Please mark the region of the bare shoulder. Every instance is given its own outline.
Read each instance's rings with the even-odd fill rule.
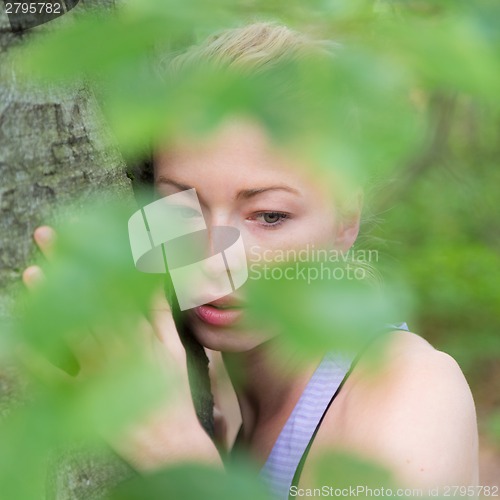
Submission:
[[[409,332],[398,331],[388,334],[370,345],[361,357],[326,415],[313,446],[317,453],[326,449],[340,449],[374,459],[390,468],[403,484],[432,486],[439,484],[473,484],[477,479],[477,428],[474,402],[467,382],[457,362],[449,355],[436,349],[420,336]]]
[[[463,373],[457,361],[450,355],[434,348],[431,344],[421,337],[411,332],[393,332],[387,344],[387,375],[385,380],[390,382],[393,386],[401,389],[402,393],[397,392],[398,396],[408,399],[416,399],[412,396],[418,395],[429,402],[446,404],[454,402],[474,407],[471,391]]]
[[[420,407],[426,402],[438,403],[439,400],[444,403],[461,402],[467,404],[472,402],[470,390],[460,367],[452,356],[436,349],[427,341],[414,333],[403,331],[396,331],[379,338],[363,353],[346,384],[346,391],[349,395],[348,401],[355,403],[361,399],[370,401],[376,398],[378,405],[395,403],[400,404],[402,400],[414,401],[418,397]]]

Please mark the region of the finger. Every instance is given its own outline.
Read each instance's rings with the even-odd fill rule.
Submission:
[[[34,289],[42,282],[44,278],[44,274],[39,266],[33,265],[26,268],[22,275],[22,279],[24,283],[28,289]]]
[[[158,340],[168,350],[178,363],[185,363],[186,355],[185,349],[180,339],[171,311],[167,309],[156,309],[153,313],[151,324]]]
[[[71,376],[78,374],[80,367],[80,363],[71,350],[68,350],[65,354],[59,361],[51,359],[49,354],[46,360],[55,370],[59,370]],[[25,269],[22,275],[22,280],[26,287],[31,291],[37,289],[41,283],[45,280],[45,276],[42,270],[39,266],[33,265]],[[40,356],[41,359],[44,356]]]
[[[173,334],[172,332],[176,333],[176,327],[174,322],[170,305],[165,297],[164,289],[160,289],[153,295],[150,310],[150,315],[148,319],[153,327],[153,331],[157,338],[165,344],[168,344],[168,341]]]
[[[151,303],[151,311],[157,311],[159,310],[164,311],[171,311],[171,307],[168,301],[165,296],[165,292],[162,286],[161,288],[156,291],[153,295]]]
[[[102,343],[97,340],[92,331],[85,330],[78,332],[66,340],[69,349],[74,354],[79,366],[79,370],[76,379],[84,379],[103,370],[106,362],[107,353],[105,352]]]
[[[34,237],[35,241],[42,252],[49,260],[52,257],[56,234],[53,228],[49,226],[41,226],[36,229],[34,233]]]
[[[150,327],[150,333],[152,333],[152,346],[157,360],[166,366],[175,366],[177,370],[187,376],[186,353],[184,346],[183,346],[173,318],[170,305],[165,297],[164,289],[161,289],[153,295],[151,304],[149,317],[145,318]]]

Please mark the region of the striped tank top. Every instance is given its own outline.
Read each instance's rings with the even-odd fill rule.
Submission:
[[[297,484],[305,458],[323,418],[353,366],[356,356],[332,352],[325,355],[306,386],[302,394],[280,433],[265,464],[260,471],[260,476],[268,486],[277,500],[288,500],[290,487]],[[395,325],[387,325],[388,330],[408,330],[406,323]]]

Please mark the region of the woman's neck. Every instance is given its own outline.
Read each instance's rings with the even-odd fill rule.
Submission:
[[[271,340],[251,350],[240,353],[223,353],[223,360],[236,393],[242,417],[242,427],[239,440],[247,446],[251,452],[255,450],[256,459],[265,459],[278,435],[298,400],[319,362],[319,359],[306,363],[297,356],[292,354],[284,355],[284,351],[275,341]]]

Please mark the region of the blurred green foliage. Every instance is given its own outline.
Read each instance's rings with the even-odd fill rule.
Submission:
[[[308,359],[328,350],[342,351],[353,355],[357,353],[372,339],[389,325],[410,319],[412,312],[412,299],[406,286],[394,283],[380,283],[368,274],[371,269],[348,262],[288,262],[284,264],[253,271],[245,288],[249,303],[253,305],[247,321],[254,332],[268,325],[281,334],[283,348],[300,353]]]
[[[47,459],[50,451],[75,443],[83,443],[95,448],[104,435],[113,440],[127,424],[144,415],[147,410],[157,408],[165,400],[175,379],[170,380],[152,359],[140,330],[141,314],[147,316],[152,294],[159,287],[159,280],[138,275],[129,262],[130,254],[126,222],[131,208],[109,197],[106,202],[93,200],[94,209],[88,207],[84,216],[70,218],[65,226],[57,227],[59,233],[57,250],[51,263],[41,263],[47,278],[31,293],[20,301],[15,315],[17,319],[7,337],[11,356],[15,356],[23,377],[27,401],[10,412],[0,425],[0,463],[0,481],[5,498],[40,498],[47,478]],[[26,473],[30,480],[20,479]]]
[[[186,498],[190,499],[211,498],[232,498],[236,495],[243,500],[261,499],[266,500],[271,498],[263,486],[253,479],[249,471],[255,472],[250,464],[239,463],[227,467],[225,471],[207,466],[197,465],[180,465],[123,483],[111,496],[111,500],[141,500],[145,498],[157,499],[164,498]]]
[[[411,328],[455,355],[478,390],[493,376],[500,380],[499,235],[495,202],[498,197],[500,50],[500,5],[497,1],[434,0],[382,1],[352,0],[212,2],[196,1],[135,0],[124,3],[113,13],[91,13],[65,19],[57,31],[35,34],[21,48],[18,59],[26,79],[48,85],[83,80],[93,85],[124,154],[130,159],[138,157],[151,143],[168,140],[175,133],[204,133],[230,114],[241,113],[257,117],[276,138],[320,168],[334,168],[367,187],[368,208],[362,246],[381,251],[380,270],[386,289],[346,282],[333,289],[320,281],[306,287],[300,282],[265,281],[254,284],[254,308],[261,317],[273,319],[289,330],[288,342],[309,355],[340,345],[348,350],[357,347],[351,341],[368,326],[412,318]],[[10,345],[30,383],[30,401],[15,411],[0,426],[0,485],[4,498],[38,498],[45,478],[47,451],[69,440],[82,439],[94,442],[98,436],[111,434],[154,405],[168,389],[135,339],[136,324],[159,281],[134,271],[125,234],[127,210],[109,207],[60,230],[59,251],[43,288],[20,305],[19,321],[11,327]],[[166,57],[217,30],[256,20],[276,20],[313,35],[342,43],[332,58],[314,58],[277,65],[263,76],[190,68],[168,81],[154,70],[160,53]],[[247,474],[230,476],[196,466],[185,466],[147,478],[113,498],[160,498],[167,492],[187,498],[231,498],[264,496]],[[78,384],[48,369],[44,357],[74,373],[78,369],[68,347],[88,335],[85,324],[104,331],[104,349],[88,347],[87,357],[94,360],[95,372]],[[365,469],[344,460],[318,466],[321,482],[340,481]],[[481,402],[493,416],[499,402],[485,387]],[[279,89],[290,81],[301,100],[286,101]],[[10,468],[23,463],[23,481]],[[498,434],[498,412],[488,428]],[[116,355],[116,341],[124,346]]]

